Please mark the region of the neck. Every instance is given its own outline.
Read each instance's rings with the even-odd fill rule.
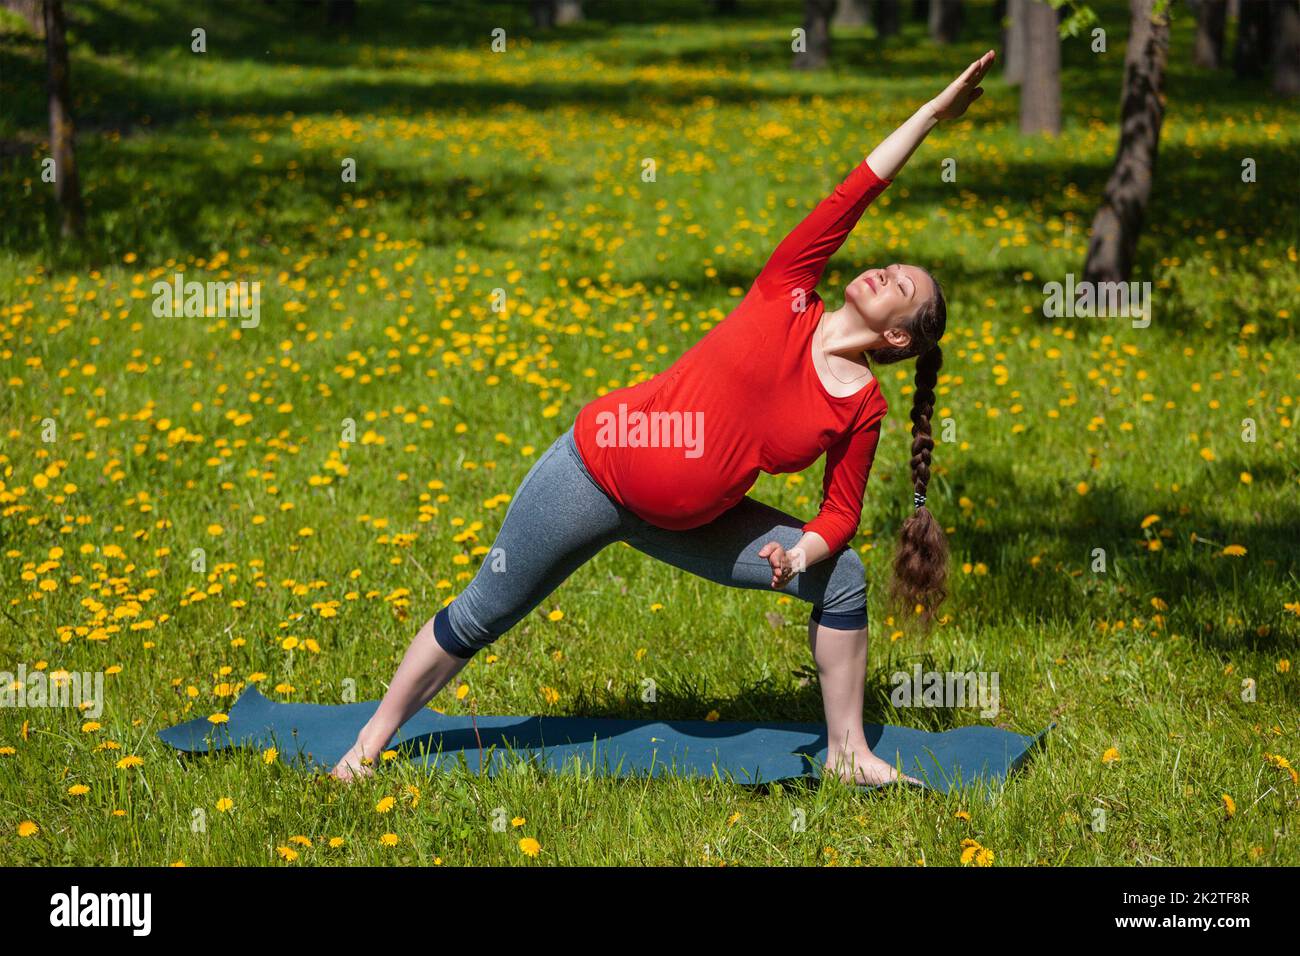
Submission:
[[[822,343],[824,352],[859,358],[864,351],[869,351],[885,346],[887,343],[883,336],[866,326],[858,315],[845,305],[838,309],[826,312],[823,317],[822,334]]]

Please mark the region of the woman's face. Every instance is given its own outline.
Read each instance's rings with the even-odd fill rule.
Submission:
[[[885,267],[868,269],[857,276],[845,287],[845,304],[855,312],[869,328],[881,335],[892,345],[905,346],[909,338],[902,328],[935,293],[934,283],[925,271],[916,266],[895,263]],[[899,341],[894,340],[900,336],[906,337]]]

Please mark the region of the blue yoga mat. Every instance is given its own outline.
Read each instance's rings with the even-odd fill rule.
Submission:
[[[810,723],[748,723],[695,720],[667,721],[580,717],[444,716],[425,708],[408,720],[390,746],[400,757],[432,768],[458,765],[462,756],[469,768],[495,774],[519,757],[556,772],[578,767],[616,776],[669,775],[722,778],[751,785],[808,776],[819,777],[826,753],[825,725]],[[252,686],[241,695],[221,725],[200,717],[157,732],[161,741],[180,751],[203,754],[235,747],[276,748],[285,760],[302,769],[329,771],[352,746],[360,729],[377,709],[378,701],[333,705],[273,702]],[[979,784],[990,790],[1023,764],[1056,723],[1036,735],[1026,736],[991,726],[967,726],[939,733],[873,723],[865,726],[868,743],[875,754],[940,792]]]

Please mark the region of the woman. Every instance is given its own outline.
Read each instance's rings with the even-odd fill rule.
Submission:
[[[924,505],[933,442],[929,431],[947,311],[939,285],[923,268],[900,264],[866,270],[847,284],[842,307],[829,312],[812,289],[870,202],[888,185],[937,122],[959,117],[983,92],[978,84],[995,59],[991,50],[883,141],[777,248],[741,304],[664,372],[645,382],[609,393],[583,407],[571,428],[534,463],[511,502],[490,555],[465,591],[444,607],[415,635],[377,711],[331,774],[344,780],[368,772],[395,732],[463,668],[470,657],[505,633],[602,548],[620,539],[655,557],[724,585],[782,590],[811,604],[810,645],[818,670],[828,730],[827,769],[857,784],[876,785],[898,780],[895,768],[872,754],[865,739],[862,714],[867,653],[866,594],[862,561],[847,544],[857,530],[865,485],[887,408],[870,366],[916,357],[912,458],[915,512],[905,521],[890,590],[894,600],[932,612],[945,595],[947,549],[941,528]],[[807,524],[745,495],[760,473],[801,472],[825,452],[827,459],[820,512]]]

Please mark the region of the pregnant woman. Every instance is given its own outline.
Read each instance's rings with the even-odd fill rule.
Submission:
[[[511,501],[492,549],[469,586],[425,624],[414,638],[375,713],[331,774],[342,779],[368,773],[397,730],[457,674],[472,656],[498,639],[600,550],[617,541],[722,585],[781,590],[810,604],[809,641],[819,676],[828,736],[826,768],[857,784],[876,785],[897,780],[896,768],[870,753],[862,716],[867,653],[866,587],[863,563],[848,544],[859,526],[862,498],[887,407],[871,367],[916,358],[911,467],[915,509],[903,524],[889,595],[903,606],[921,605],[927,618],[944,598],[948,551],[942,529],[924,505],[933,445],[930,429],[947,310],[938,284],[926,270],[903,263],[865,270],[844,287],[842,306],[829,311],[813,289],[870,202],[886,188],[937,122],[958,117],[983,93],[978,84],[994,60],[991,50],[884,140],[781,242],[739,306],[660,375],[591,401],[527,473]],[[804,470],[826,454],[821,510],[809,523],[746,496],[760,472],[780,475]]]

